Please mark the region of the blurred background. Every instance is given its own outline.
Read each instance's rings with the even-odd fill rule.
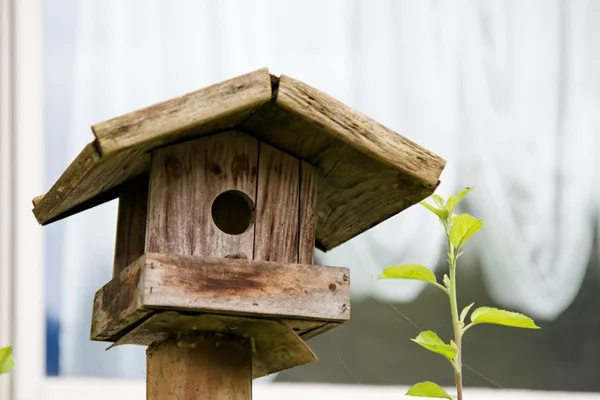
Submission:
[[[275,75],[287,74],[325,92],[448,160],[437,193],[447,196],[474,185],[460,209],[486,221],[485,228],[467,246],[458,271],[460,304],[492,305],[529,314],[543,328],[539,332],[484,325],[465,334],[465,385],[469,387],[600,393],[600,264],[598,238],[600,195],[600,2],[591,0],[488,1],[304,0],[275,1],[39,0],[39,53],[42,139],[37,163],[4,174],[4,194],[32,174],[40,174],[42,194],[51,186],[84,145],[94,139],[89,125],[266,66]],[[416,282],[380,282],[371,278],[389,265],[411,262],[431,266],[439,277],[446,273],[443,231],[434,216],[417,205],[330,252],[317,254],[317,263],[352,268],[352,321],[310,342],[321,361],[266,378],[261,383],[322,383],[346,385],[408,385],[424,379],[452,386],[454,373],[444,360],[409,341],[421,330],[432,329],[444,337],[452,335],[446,300],[437,290]],[[106,344],[88,341],[93,293],[111,279],[117,205],[114,201],[40,229],[43,244],[30,250],[40,252],[43,271],[44,342],[43,373],[50,377],[140,381],[143,385],[145,353],[142,347],[124,346],[105,352]],[[9,251],[11,228],[4,213],[4,252]]]

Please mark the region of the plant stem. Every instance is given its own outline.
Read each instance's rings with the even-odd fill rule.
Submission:
[[[457,259],[454,248],[450,242],[450,240],[448,240],[449,276],[450,282],[449,295],[452,319],[453,324],[454,338],[457,348],[457,353],[455,361],[455,378],[457,394],[457,400],[462,400],[462,353],[462,328],[458,312],[456,285],[456,263]]]

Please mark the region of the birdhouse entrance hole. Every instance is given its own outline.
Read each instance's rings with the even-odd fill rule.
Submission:
[[[214,223],[222,232],[232,235],[238,235],[247,231],[254,222],[254,205],[251,199],[243,192],[235,190],[229,190],[222,193],[216,197],[213,203],[211,212]]]

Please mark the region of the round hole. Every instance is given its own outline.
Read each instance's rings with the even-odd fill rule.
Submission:
[[[252,201],[244,192],[234,190],[221,193],[214,201],[212,207],[212,217],[215,224],[220,230],[228,234],[234,235],[238,235],[247,231],[254,221],[254,206]]]

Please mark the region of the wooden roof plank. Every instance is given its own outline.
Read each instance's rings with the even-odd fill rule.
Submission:
[[[328,95],[288,76],[282,75],[280,78],[276,102],[278,106],[291,111],[310,121],[315,125],[327,130],[330,134],[362,152],[402,171],[420,181],[428,187],[434,189],[438,184],[438,179],[445,165],[445,161],[431,152],[407,139]]]
[[[73,209],[80,211],[101,204],[92,200],[116,187],[148,170],[150,155],[139,149],[130,149],[109,157],[100,157],[93,142],[86,146],[47,193],[37,203],[33,211],[36,218],[40,224],[46,224],[71,214]],[[110,196],[101,196],[102,202],[109,201],[119,194],[112,192]],[[86,202],[88,207],[78,207]]]
[[[339,140],[307,161],[316,166],[319,171],[317,189],[317,228],[316,237],[320,250],[329,250],[341,244],[393,216],[429,196],[434,191],[421,182],[395,168],[374,159]]]
[[[249,116],[254,109],[271,99],[272,93],[270,73],[267,68],[258,70],[142,109],[93,125],[92,129],[96,137],[100,154],[106,156],[122,150],[150,143],[155,147],[182,139],[191,130],[197,135],[200,128],[205,133],[232,128]]]
[[[263,105],[249,118],[243,122],[240,128],[274,147],[303,159],[309,158],[331,144],[336,139],[325,130],[293,112],[283,109],[276,104],[276,100],[274,99]]]
[[[65,197],[67,197],[96,164],[99,160],[100,156],[93,142],[87,144],[47,193],[43,196],[38,196],[34,201],[34,214],[38,222],[42,223],[47,220],[49,216],[54,215],[60,212],[59,208]]]

